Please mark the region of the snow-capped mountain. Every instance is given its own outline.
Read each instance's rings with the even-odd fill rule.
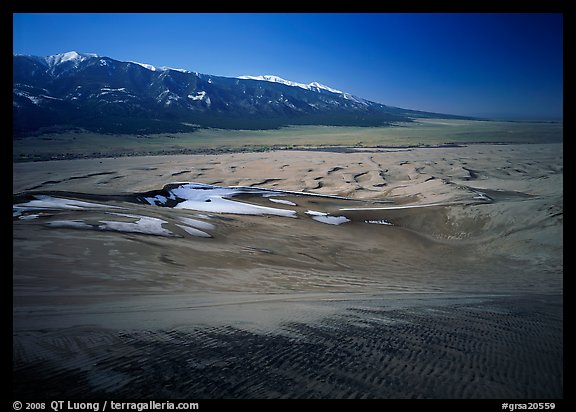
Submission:
[[[47,57],[13,55],[13,115],[15,136],[45,131],[78,128],[107,133],[150,133],[190,131],[200,127],[263,129],[299,124],[375,126],[410,120],[415,117],[453,117],[397,108],[369,101],[315,82],[304,84],[283,79],[277,76],[243,76],[236,78],[221,77],[165,67],[157,67],[143,63],[126,62],[95,54],[69,52]]]
[[[250,79],[254,80],[267,81],[271,82],[284,84],[290,86],[299,87],[304,89],[313,91],[321,93],[323,92],[327,92],[340,95],[344,98],[350,100],[360,103],[369,104],[369,102],[363,99],[354,96],[348,93],[326,86],[317,82],[312,82],[308,84],[299,83],[284,79],[278,76],[272,75],[261,75],[257,76],[239,76],[238,79]]]
[[[179,71],[185,73],[192,73],[189,71],[184,69],[180,69],[168,67],[167,66],[157,67],[149,64],[131,61],[130,63],[138,64],[139,65],[149,70],[154,71],[165,71],[170,70]]]
[[[312,90],[316,91],[321,90],[325,90],[334,93],[340,94],[344,94],[344,92],[328,87],[316,82],[314,82],[307,84],[299,83],[287,80],[275,75],[261,75],[257,76],[239,76],[238,79],[246,79],[266,81],[284,84],[290,86],[300,87],[307,90]]]
[[[80,53],[73,51],[69,52],[45,57],[38,60],[40,61],[44,60],[49,67],[53,67],[67,62],[70,62],[74,64],[77,64],[87,59],[94,58],[98,58],[99,56],[95,54],[89,53]]]

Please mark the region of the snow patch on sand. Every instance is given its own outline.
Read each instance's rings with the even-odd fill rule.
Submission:
[[[180,217],[177,219],[189,226],[198,229],[209,230],[213,230],[217,228],[213,225],[213,224],[206,222],[190,218],[184,217]]]
[[[137,215],[115,213],[111,214],[134,219],[138,219],[135,223],[115,221],[109,221],[103,220],[99,222],[103,224],[98,226],[99,229],[104,230],[123,232],[148,234],[153,235],[169,237],[175,236],[172,232],[162,227],[162,224],[167,223],[167,222],[161,219]]]
[[[293,202],[287,200],[279,199],[269,198],[270,201],[275,203],[288,205],[291,206],[297,206],[297,204]]]
[[[338,225],[349,222],[351,221],[345,216],[332,216],[326,213],[310,210],[305,212],[308,216],[312,216],[312,219],[319,222],[334,225]]]
[[[54,220],[56,221],[47,222],[46,225],[57,228],[66,228],[87,229],[93,229],[93,226],[89,225],[82,221],[76,220]]]
[[[72,210],[95,209],[111,208],[116,209],[122,209],[121,207],[81,201],[54,197],[46,195],[34,195],[36,199],[28,202],[14,205],[12,209],[21,211],[32,210],[55,209]]]
[[[225,199],[243,194],[261,194],[263,190],[235,187],[224,187],[199,184],[186,184],[169,190],[177,197],[184,200],[175,206],[175,208],[195,210],[195,211],[251,215],[273,215],[287,217],[297,217],[295,211],[274,208],[256,205]]]
[[[384,219],[381,219],[377,220],[366,220],[363,222],[370,224],[388,225],[393,225],[392,223]]]
[[[211,235],[205,232],[195,228],[183,225],[177,224],[175,225],[179,227],[185,231],[189,234],[193,236],[200,237],[209,238],[213,237]]]

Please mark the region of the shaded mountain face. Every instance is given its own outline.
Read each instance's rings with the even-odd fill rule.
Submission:
[[[305,85],[284,80],[275,76],[265,76],[230,78],[196,73],[178,69],[158,68],[145,64],[121,61],[95,55],[70,52],[52,56],[44,57],[20,55],[13,55],[13,128],[15,137],[33,133],[79,128],[101,133],[134,133],[141,134],[192,131],[200,127],[243,129],[264,129],[292,125],[381,126],[418,117],[432,117],[455,118],[459,117],[401,109],[373,102],[315,83]]]

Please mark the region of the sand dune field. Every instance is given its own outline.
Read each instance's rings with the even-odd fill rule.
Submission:
[[[23,397],[206,398],[458,398],[554,399],[563,397],[563,286],[563,144],[473,144],[464,146],[417,148],[361,148],[346,150],[286,150],[270,152],[82,159],[14,164],[13,199],[14,393]]]

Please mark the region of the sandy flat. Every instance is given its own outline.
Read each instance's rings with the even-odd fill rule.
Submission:
[[[19,394],[69,395],[79,397],[86,393],[124,397],[245,397],[562,398],[562,304],[563,152],[561,144],[525,145],[471,145],[463,147],[403,149],[362,149],[355,152],[303,151],[85,159],[14,164],[13,190],[15,207],[13,238],[14,352],[15,391]],[[248,197],[239,200],[253,205],[290,210],[297,218],[269,215],[241,215],[161,207],[134,200],[146,193],[159,194],[166,184],[192,182],[224,186],[241,186],[336,196],[317,197],[294,194],[274,198]],[[69,207],[25,208],[27,202],[56,198]],[[71,202],[92,202],[100,206],[74,208]],[[346,217],[326,222],[312,218],[324,215]],[[69,392],[68,381],[80,382],[77,392]]]

